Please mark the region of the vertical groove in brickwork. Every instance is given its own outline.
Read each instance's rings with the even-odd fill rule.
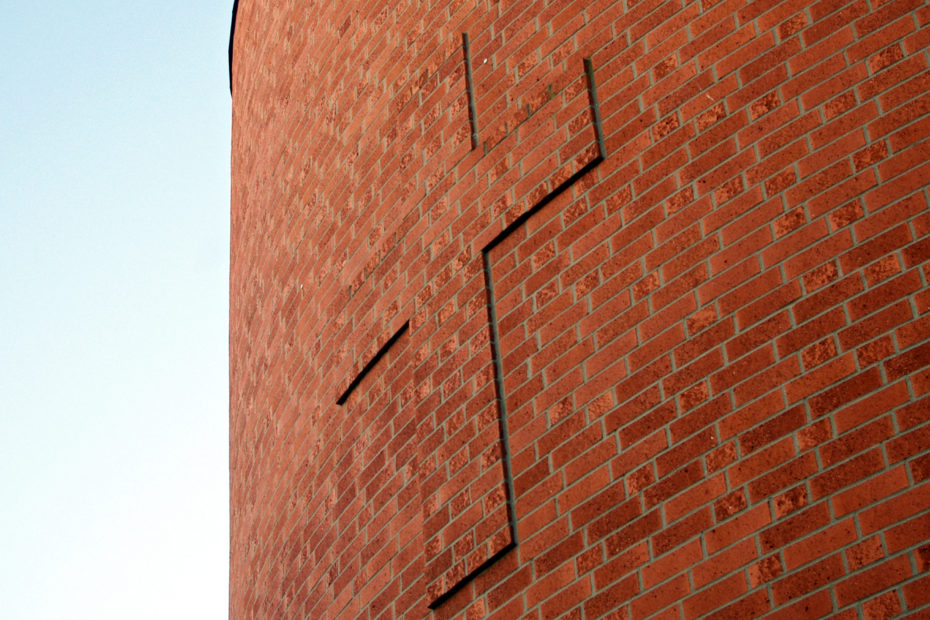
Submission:
[[[595,131],[597,136],[598,154],[599,160],[605,159],[607,155],[600,110],[600,106],[597,94],[597,88],[595,72],[592,59],[586,56],[583,60],[588,86]]]
[[[230,618],[477,618],[925,617],[930,609],[930,136],[930,9],[920,0],[793,2],[411,2],[280,3],[254,0],[235,4],[230,287]]]
[[[507,421],[507,415],[506,396],[503,384],[503,369],[501,365],[502,356],[497,325],[496,303],[489,254],[488,250],[483,250],[481,255],[487,298],[489,326],[494,368],[495,384],[498,405],[500,412],[499,420],[503,453],[503,460],[507,490],[507,504],[513,545],[519,544],[519,540],[516,525],[516,514],[514,504],[515,494],[512,469],[510,459],[509,431]]]
[[[472,61],[468,33],[462,33],[463,49],[466,77],[466,84],[468,99],[469,118],[471,133],[471,146],[473,150],[477,149],[479,142],[478,137],[477,116],[475,107],[474,86],[474,81],[472,69]]]

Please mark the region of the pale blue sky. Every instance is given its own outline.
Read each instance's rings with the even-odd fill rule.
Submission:
[[[227,330],[230,99],[226,59],[232,0],[36,2],[0,0],[0,455],[0,619],[224,619],[227,614],[228,513]]]

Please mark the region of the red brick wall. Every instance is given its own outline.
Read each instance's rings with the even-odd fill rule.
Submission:
[[[794,0],[315,2],[241,0],[235,29],[233,87],[231,318],[231,617],[236,618],[574,618],[817,617],[930,616],[930,124],[930,8],[919,0]]]

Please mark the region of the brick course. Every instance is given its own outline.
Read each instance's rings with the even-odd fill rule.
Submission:
[[[231,525],[230,616],[234,618],[468,618],[924,617],[930,614],[930,215],[930,11],[921,0],[677,0],[305,2],[239,1],[231,55],[233,107],[230,310],[230,423]]]

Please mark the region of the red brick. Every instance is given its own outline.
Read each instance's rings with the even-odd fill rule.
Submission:
[[[773,506],[776,518],[780,519],[793,512],[802,508],[808,504],[809,500],[807,490],[805,485],[801,485],[789,490],[774,498],[773,502]]]
[[[885,371],[890,380],[893,380],[923,368],[930,364],[930,342],[926,342],[884,362]]]
[[[631,521],[606,539],[605,546],[609,557],[616,555],[638,543],[647,539],[649,535],[659,530],[661,526],[661,519],[659,515],[659,510],[652,510],[644,515]]]
[[[904,467],[897,467],[889,471],[882,473],[859,484],[847,490],[834,495],[832,500],[835,516],[842,516],[876,502],[904,489],[909,485]]]
[[[826,418],[818,421],[806,427],[796,434],[797,439],[799,446],[802,451],[807,450],[822,444],[833,436],[833,433],[830,420]]]
[[[784,399],[780,393],[770,393],[762,398],[738,410],[733,414],[722,420],[719,427],[722,438],[729,438],[758,424],[775,415],[784,408]]]
[[[897,592],[892,591],[878,596],[862,604],[867,620],[882,620],[899,616],[902,610]]]
[[[890,416],[884,416],[876,419],[867,425],[845,434],[841,435],[836,439],[820,447],[819,451],[823,466],[827,468],[888,439],[893,434],[894,430]]]
[[[642,571],[644,588],[648,589],[679,573],[687,570],[703,557],[700,541],[695,540],[690,543],[649,563]]]
[[[857,360],[860,367],[866,367],[889,356],[894,353],[894,347],[890,335],[886,335],[856,349]]]
[[[774,579],[783,573],[783,568],[781,560],[778,555],[770,555],[755,564],[749,568],[750,586],[755,587],[768,582]]]
[[[586,613],[594,617],[599,616],[611,610],[616,609],[628,601],[639,592],[638,578],[634,575],[622,580],[616,584],[602,590],[585,602],[584,607]],[[627,616],[618,616],[618,618],[624,618]]]
[[[761,296],[758,300],[739,309],[736,314],[740,328],[745,328],[761,319],[801,298],[802,292],[798,280],[792,280],[783,286],[776,288],[766,295]]]
[[[883,528],[902,520],[912,515],[930,508],[930,482],[924,482],[875,506],[860,513],[860,521],[863,533],[867,534]]]
[[[876,535],[864,540],[848,548],[845,552],[847,565],[851,571],[856,571],[884,557],[884,551],[880,537]]]
[[[789,518],[781,520],[760,534],[760,539],[765,553],[775,550],[797,539],[823,527],[830,522],[830,511],[826,502],[819,502]],[[768,506],[764,505],[761,507],[768,510]]]
[[[855,371],[855,362],[852,355],[846,355],[833,361],[818,367],[805,375],[789,383],[786,387],[788,402],[792,403],[836,382],[851,374]]]
[[[815,456],[811,453],[807,453],[749,483],[750,499],[752,503],[758,502],[787,487],[802,481],[814,474],[818,470]]]
[[[825,555],[832,553],[846,546],[857,539],[857,534],[853,518],[847,518],[802,539],[784,549],[785,564],[787,569],[791,571]]]
[[[673,525],[667,527],[661,532],[652,537],[652,545],[657,553],[664,553],[676,547],[688,539],[698,535],[712,525],[713,519],[709,509],[698,511]]]
[[[891,586],[902,582],[911,576],[910,563],[906,557],[898,557],[887,561],[837,583],[835,589],[839,605],[844,606],[862,598],[876,593]]]
[[[688,617],[703,617],[713,610],[730,603],[734,597],[740,596],[747,591],[747,585],[744,577],[738,573],[728,577],[685,600],[683,606],[685,613]]]
[[[805,568],[798,570],[776,582],[772,586],[775,604],[779,605],[798,597],[809,593],[841,577],[844,572],[841,558],[839,554],[835,554]]]
[[[761,504],[724,522],[709,530],[704,536],[708,551],[714,553],[738,541],[759,531],[771,522],[770,508],[765,504]]]
[[[895,0],[886,4],[882,8],[860,18],[855,23],[855,28],[859,36],[869,33],[890,22],[895,18],[922,5],[919,0]]]
[[[797,430],[806,423],[806,416],[802,407],[795,407],[742,434],[740,438],[741,454],[746,455],[761,447]]]
[[[902,589],[908,609],[915,609],[923,605],[930,603],[930,574],[917,580],[904,585]],[[911,617],[919,618],[919,614]]]
[[[911,270],[880,285],[874,287],[865,293],[847,302],[847,308],[851,317],[855,320],[872,313],[894,300],[903,298],[916,291],[921,287],[920,275],[915,270]]]
[[[841,309],[837,308],[818,317],[790,331],[776,340],[779,356],[783,357],[811,344],[832,332],[837,331],[846,324],[846,319]]]
[[[839,333],[840,345],[845,349],[852,349],[860,344],[892,331],[912,318],[911,308],[907,301],[902,300],[889,307],[880,310],[866,319],[857,322]],[[882,303],[887,298],[879,294],[864,299],[860,298],[855,302],[859,312],[868,312],[870,304]]]
[[[784,264],[784,268],[788,277],[793,278],[822,264],[825,256],[839,255],[853,245],[848,231],[842,231],[838,234],[832,235],[790,258]]]
[[[801,617],[825,617],[833,611],[833,603],[829,591],[821,590],[821,591],[801,599],[792,604],[781,607],[779,610],[765,616],[766,620],[790,620]]]
[[[238,10],[232,81],[230,331],[230,617],[513,618],[878,617],[927,615],[930,442],[930,215],[927,210],[930,10],[921,0],[707,0],[688,2],[409,3],[276,4],[255,0]],[[584,58],[591,58],[606,149],[600,159]],[[375,366],[365,368],[404,323],[407,327]],[[508,446],[514,498],[504,482],[504,446]],[[468,32],[472,80],[467,79],[462,33]],[[469,104],[477,115],[477,149],[470,140]],[[510,516],[521,537],[511,548]],[[427,605],[460,588],[431,612]]]
[[[777,389],[789,382],[793,378],[801,374],[798,359],[793,356],[788,359],[775,365],[752,378],[736,386],[734,393],[737,404],[741,405],[762,395],[771,390]]]
[[[795,456],[795,450],[791,438],[786,438],[750,456],[739,461],[728,469],[728,477],[731,487],[739,486],[787,462]]]
[[[684,597],[689,591],[687,575],[681,575],[631,600],[630,607],[633,617],[644,617],[652,615],[676,601]]]
[[[895,330],[895,338],[901,348],[908,348],[917,345],[930,334],[930,315],[925,315]]]
[[[736,451],[735,442],[728,442],[707,454],[705,457],[706,467],[709,474],[720,470],[736,460],[737,456]]]
[[[874,449],[817,476],[811,481],[812,495],[816,499],[832,494],[841,489],[879,471],[884,465],[884,460],[879,449]]]
[[[604,564],[594,572],[594,579],[595,587],[600,590],[626,576],[648,562],[650,555],[647,542],[641,542],[626,551],[614,557],[608,562]],[[634,579],[638,585],[638,575],[634,575]]]
[[[930,447],[930,426],[922,426],[910,432],[901,434],[887,442],[886,449],[890,463],[895,463],[919,454]]]

